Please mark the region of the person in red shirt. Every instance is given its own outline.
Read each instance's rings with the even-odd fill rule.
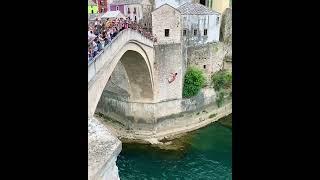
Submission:
[[[171,73],[171,77],[172,75],[171,79],[168,79],[168,82],[171,83],[176,79],[177,73]]]

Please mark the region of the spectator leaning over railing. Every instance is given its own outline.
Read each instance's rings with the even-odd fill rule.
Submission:
[[[145,37],[155,42],[156,42],[156,38],[155,34],[153,37],[152,33],[145,30],[135,21],[131,21],[129,18],[125,19],[120,18],[122,19],[117,19],[110,21],[112,20],[107,19],[107,21],[103,22],[100,20],[96,19],[94,23],[89,23],[88,26],[88,61],[91,61],[98,53],[116,37],[122,30],[130,28],[131,29],[135,30]]]

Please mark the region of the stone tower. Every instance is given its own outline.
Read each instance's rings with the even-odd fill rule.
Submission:
[[[154,46],[155,54],[155,72],[158,79],[159,85],[156,89],[160,89],[157,93],[158,101],[164,101],[176,99],[181,99],[182,97],[183,80],[184,68],[185,67],[182,54],[181,31],[181,14],[177,9],[172,6],[167,4],[163,4],[157,8],[152,12],[152,29],[157,38],[157,41]],[[177,72],[177,75],[174,81],[170,82],[171,76]]]

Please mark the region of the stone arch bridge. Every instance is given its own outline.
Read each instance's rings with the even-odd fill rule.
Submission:
[[[118,170],[116,164],[116,159],[122,148],[119,140],[111,134],[107,128],[94,118],[94,114],[101,96],[108,81],[117,64],[119,61],[123,65],[128,76],[129,84],[133,87],[130,93],[130,101],[133,101],[143,103],[149,103],[154,101],[154,86],[155,81],[154,68],[154,51],[153,42],[136,31],[131,29],[127,29],[122,31],[113,39],[111,43],[107,45],[101,53],[97,55],[95,59],[88,64],[88,180],[113,179],[119,179],[118,174]]]
[[[183,76],[186,66],[186,52],[182,50],[182,43],[160,44],[156,44],[136,31],[131,29],[125,29],[118,34],[104,49],[95,59],[88,64],[88,173],[88,180],[113,179],[118,179],[117,174],[116,159],[121,150],[121,142],[115,137],[110,132],[100,121],[94,118],[94,114],[99,108],[98,103],[105,102],[107,107],[111,107],[108,116],[117,120],[131,130],[137,130],[134,135],[138,136],[152,138],[156,133],[165,131],[174,124],[169,120],[177,116],[173,116],[185,111],[191,111],[211,102],[211,98],[207,99],[201,96],[199,101],[182,99]],[[128,89],[128,97],[107,98],[102,99],[105,88],[119,61],[126,72],[128,84],[131,88]],[[168,76],[174,72],[179,74],[173,83],[168,83]],[[176,123],[176,126],[185,125],[184,121]]]
[[[130,101],[144,103],[150,103],[154,101],[154,89],[155,85],[154,64],[154,53],[153,42],[136,31],[131,29],[127,29],[120,32],[104,49],[95,59],[88,64],[88,118],[93,117],[96,108],[105,86],[118,62],[122,63],[128,75],[130,85],[133,87],[131,92]]]

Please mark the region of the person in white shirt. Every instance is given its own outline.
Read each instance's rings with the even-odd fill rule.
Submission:
[[[91,29],[88,33],[88,39],[92,39],[96,37],[96,35],[94,35],[92,30]]]

